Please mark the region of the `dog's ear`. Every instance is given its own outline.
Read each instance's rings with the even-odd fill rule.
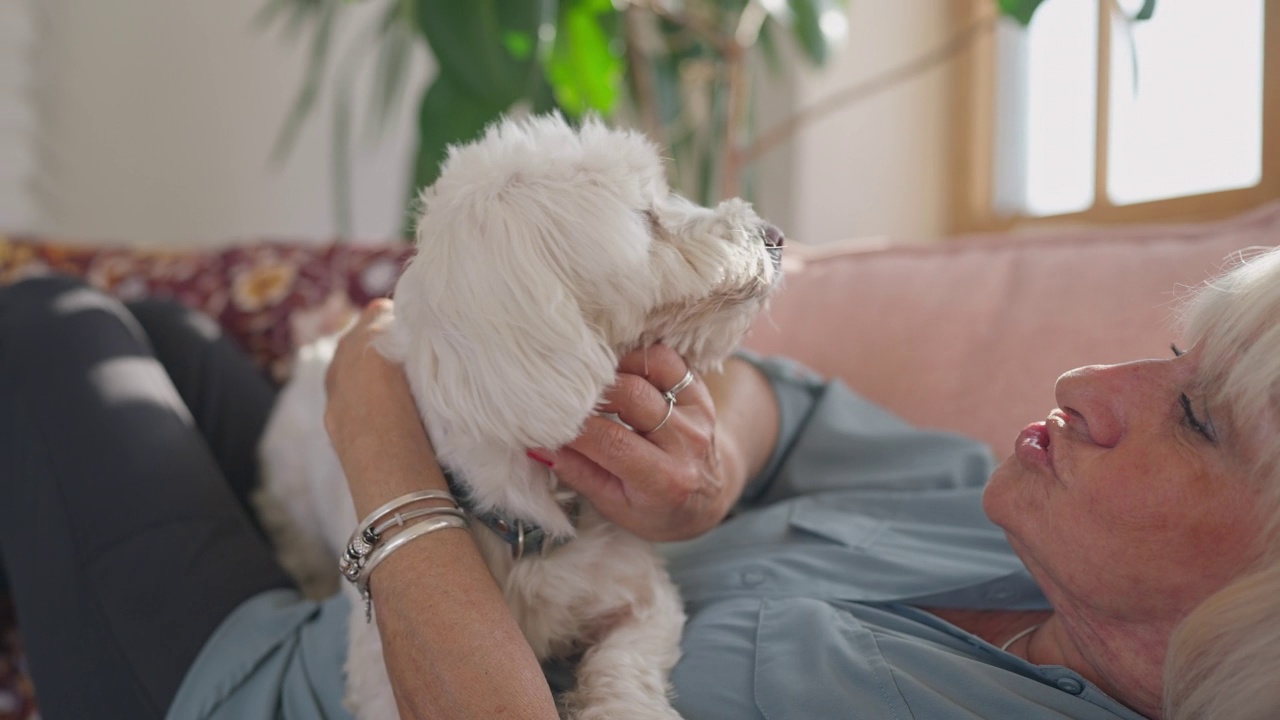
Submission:
[[[458,217],[453,213],[428,213],[420,230],[418,251],[397,284],[391,354],[404,363],[415,397],[428,423],[440,423],[436,430],[482,442],[495,442],[507,447],[560,447],[575,438],[606,387],[615,380],[617,358],[596,329],[590,326],[563,273],[547,249],[552,228],[525,217],[514,217],[496,202],[485,217]]]

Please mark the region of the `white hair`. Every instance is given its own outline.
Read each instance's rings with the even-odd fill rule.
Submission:
[[[1280,546],[1280,396],[1280,248],[1258,248],[1239,255],[1229,271],[1198,289],[1185,307],[1188,335],[1202,350],[1200,379],[1214,408],[1225,408],[1234,431],[1223,440],[1246,461],[1247,471],[1257,490],[1265,544],[1258,564],[1203,602],[1179,626],[1171,639],[1164,672],[1164,716],[1173,719],[1231,718],[1240,720],[1274,718],[1280,710]]]

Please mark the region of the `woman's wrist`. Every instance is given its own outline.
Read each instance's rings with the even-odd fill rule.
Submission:
[[[777,403],[767,377],[749,362],[735,357],[726,362],[723,373],[707,377],[707,384],[715,404],[717,416],[717,444],[721,447],[726,479],[730,485],[726,512],[737,502],[747,482],[760,473],[771,456],[777,440],[779,421]]]
[[[339,453],[358,517],[363,517],[391,499],[420,490],[449,490],[443,474],[430,451],[425,434],[419,439],[396,434],[370,434],[364,438],[354,441]]]
[[[447,483],[437,463],[426,431],[417,412],[407,385],[403,382],[375,382],[366,382],[362,402],[342,404],[331,402],[326,418],[329,435],[346,475],[357,513],[361,517],[391,499],[417,490],[448,490]]]

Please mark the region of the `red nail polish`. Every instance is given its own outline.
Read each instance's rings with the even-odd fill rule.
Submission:
[[[548,467],[553,467],[553,462],[550,460],[530,450],[526,450],[526,455],[530,458]]]

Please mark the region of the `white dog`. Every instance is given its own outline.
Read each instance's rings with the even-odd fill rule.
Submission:
[[[558,448],[575,439],[615,378],[620,354],[660,340],[684,357],[694,373],[714,369],[734,349],[765,302],[778,276],[782,236],[738,199],[705,209],[670,193],[656,149],[639,135],[589,121],[578,131],[556,116],[497,123],[477,143],[451,149],[440,179],[423,194],[416,253],[396,285],[394,317],[382,352],[402,364],[436,453],[466,498],[472,532],[537,658],[583,652],[575,688],[562,706],[574,718],[675,718],[668,699],[668,676],[677,659],[684,614],[676,591],[651,545],[606,521],[583,500],[575,518],[553,473],[525,455],[528,448]],[[333,591],[337,558],[357,522],[341,471],[323,429],[323,375],[335,343],[330,339],[304,349],[263,438],[266,481],[258,504],[279,545],[284,565],[312,592]],[[353,587],[342,582],[352,602],[347,703],[360,718],[395,718],[396,712],[377,633]],[[518,521],[543,547],[518,559],[495,528],[515,529]]]

